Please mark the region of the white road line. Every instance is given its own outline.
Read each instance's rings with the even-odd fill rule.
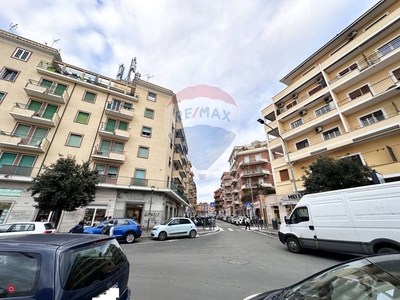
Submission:
[[[234,231],[234,229],[228,228],[229,231]]]

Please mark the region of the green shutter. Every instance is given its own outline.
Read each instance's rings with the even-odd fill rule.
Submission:
[[[79,135],[71,134],[68,140],[67,144],[68,146],[79,147],[81,143],[82,137],[83,136]]]
[[[51,120],[56,112],[58,108],[59,107],[54,105],[48,104],[46,107],[46,108],[42,116],[44,118],[49,119]]]
[[[86,92],[84,97],[84,101],[91,102],[89,103],[94,103],[95,99],[96,94],[95,96],[95,94],[90,92]]]
[[[0,159],[0,167],[2,167],[4,165],[13,165],[14,162],[17,156],[17,154],[9,153],[3,153]]]
[[[123,143],[119,143],[115,142],[114,145],[113,152],[116,153],[121,153],[122,155],[123,151]]]
[[[48,89],[50,89],[53,83],[54,82],[45,79],[41,79],[43,80],[41,81],[40,86],[44,87]]]
[[[128,110],[132,109],[132,104],[130,103],[124,102],[123,106],[125,110],[126,109],[130,109]]]
[[[107,122],[106,126],[105,131],[112,132],[114,132],[116,123],[116,120],[110,119],[108,119]]]
[[[0,103],[4,97],[5,93],[4,92],[0,92]]]
[[[76,122],[80,123],[87,124],[89,116],[89,114],[87,113],[82,112],[78,112],[78,116],[77,117]]]
[[[147,158],[148,156],[148,148],[140,147],[139,148],[139,152],[138,156],[143,158]]]
[[[153,118],[154,114],[153,110],[147,109],[145,111],[145,117],[149,118]]]
[[[35,131],[29,144],[31,145],[38,146],[46,136],[48,131],[48,129],[41,128],[37,128]]]
[[[62,96],[67,87],[68,86],[58,83],[56,89],[55,87],[54,93],[55,95]]]
[[[39,112],[40,109],[42,105],[42,102],[32,100],[32,102],[31,100],[27,108],[27,109],[35,111],[36,113]]]
[[[135,174],[134,178],[145,179],[145,171],[143,170],[135,170]]]
[[[126,122],[124,122],[120,121],[118,127],[118,129],[125,131],[127,131],[128,127],[128,123]]]
[[[100,152],[102,152],[102,155],[108,155],[110,151],[111,143],[111,141],[103,140],[101,142],[100,148]]]
[[[104,174],[105,166],[106,165],[96,165],[96,169],[99,173],[99,175],[100,175]]]
[[[31,127],[29,126],[19,124],[14,133],[14,137],[15,136],[22,138],[26,138]]]
[[[35,160],[35,156],[25,155],[23,155],[18,165],[24,167],[32,167]]]

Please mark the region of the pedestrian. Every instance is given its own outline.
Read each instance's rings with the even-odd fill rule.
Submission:
[[[79,223],[72,228],[70,229],[69,233],[84,233],[84,221],[82,220],[80,221],[79,222]]]
[[[246,225],[245,229],[246,231],[248,227],[249,230],[251,230],[250,225],[250,220],[248,216],[246,216],[245,221],[245,227]]]
[[[113,236],[114,236],[114,221],[112,220],[110,220],[106,226],[102,229],[102,234]]]

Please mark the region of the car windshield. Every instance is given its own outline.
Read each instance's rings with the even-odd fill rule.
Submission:
[[[173,218],[170,218],[161,223],[161,225],[168,225],[169,223],[172,219]]]
[[[396,299],[400,296],[399,281],[386,272],[378,266],[369,262],[368,260],[360,260],[362,261],[351,262],[315,276],[296,285],[279,295],[279,300],[310,299],[339,299],[343,300],[360,299],[374,299],[383,300]]]

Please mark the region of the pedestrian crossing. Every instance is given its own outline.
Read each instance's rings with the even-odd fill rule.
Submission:
[[[232,232],[235,231],[239,231],[237,230],[241,231],[245,229],[243,228],[237,228],[233,229],[229,227],[228,226],[227,230]],[[219,226],[220,231],[225,231],[225,229],[224,229],[220,227]]]

